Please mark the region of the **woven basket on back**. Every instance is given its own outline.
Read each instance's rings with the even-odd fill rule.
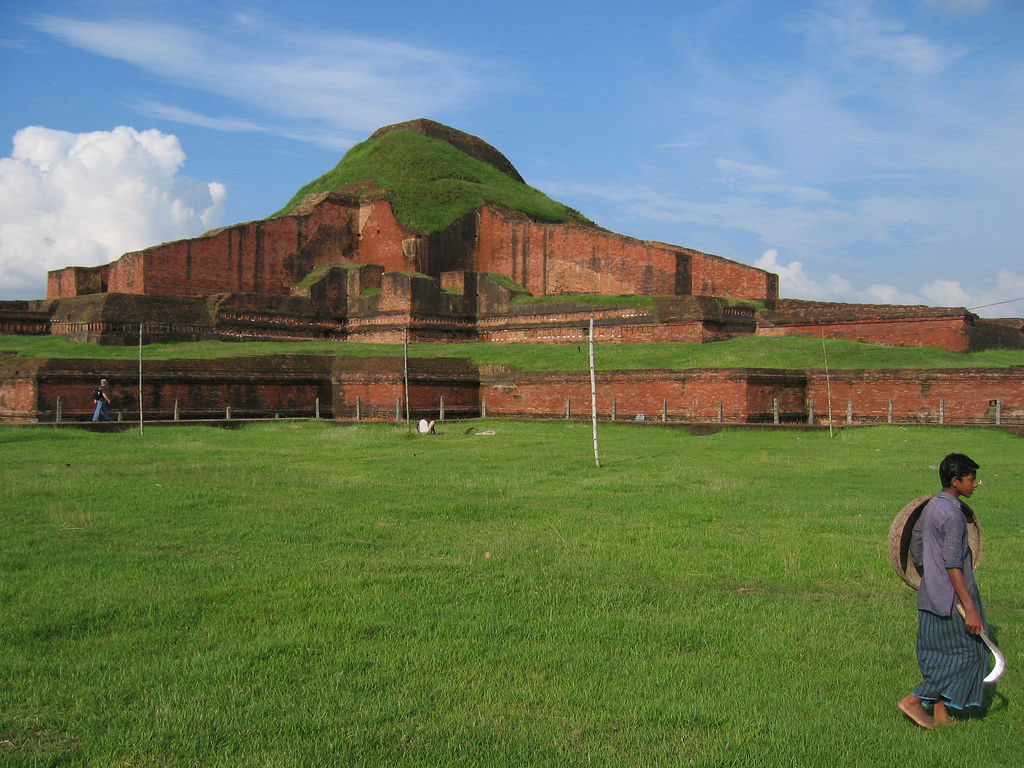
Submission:
[[[910,553],[910,545],[913,529],[927,503],[938,494],[933,493],[916,498],[905,506],[895,518],[889,531],[888,544],[890,559],[895,570],[902,580],[914,589],[919,589],[922,574]],[[982,560],[983,538],[981,526],[976,516],[967,504],[961,501],[968,523],[968,543],[972,554],[973,568],[978,568]]]

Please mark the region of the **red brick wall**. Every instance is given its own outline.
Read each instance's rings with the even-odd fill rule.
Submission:
[[[50,333],[51,325],[52,303],[44,300],[26,301],[22,300],[6,301],[0,300],[0,335],[12,334],[25,335],[46,335]]]
[[[739,369],[727,370],[616,372],[599,372],[596,376],[598,415],[604,419],[612,417],[613,403],[619,419],[628,420],[643,412],[648,420],[660,420],[664,406],[669,420],[715,421],[718,417],[720,402],[724,421],[769,421],[772,417],[772,400],[777,397],[780,402],[780,413],[792,420],[802,414],[804,379],[801,373],[769,373]],[[486,399],[487,416],[501,417],[523,415],[563,418],[566,410],[566,397],[570,398],[571,415],[576,418],[590,417],[591,409],[589,372],[535,374],[486,372],[481,375],[480,395]]]
[[[844,423],[848,400],[852,400],[853,422],[886,422],[891,397],[894,422],[938,422],[943,404],[945,423],[994,423],[996,400],[1000,400],[1003,423],[1024,423],[1024,365],[1006,369],[855,371],[832,372],[827,383],[823,372],[728,369],[683,371],[602,371],[597,374],[598,411],[602,420],[612,417],[613,405],[619,419],[628,420],[643,412],[649,420],[660,420],[664,403],[669,421],[717,422],[720,402],[724,422],[769,422],[777,399],[780,421],[804,423],[810,399],[819,424],[828,413],[828,388],[830,384],[834,421]],[[318,397],[323,417],[354,418],[359,397],[362,418],[393,420],[396,400],[404,398],[402,358],[334,358],[284,355],[267,358],[242,358],[214,361],[150,361],[144,365],[144,407],[148,418],[171,418],[177,398],[182,418],[222,417],[228,405],[235,416],[312,415]],[[519,373],[486,365],[479,371],[465,361],[410,359],[410,409],[413,416],[436,418],[443,395],[447,417],[474,416],[484,400],[489,417],[563,417],[568,396],[573,419],[590,417],[589,372]],[[30,360],[0,359],[0,419],[52,421],[59,397],[66,420],[87,420],[93,409],[91,393],[100,377],[107,377],[114,411],[138,419],[138,374],[135,360]]]
[[[943,409],[946,423],[993,423],[995,416],[994,400],[1001,400],[1001,418],[1011,420],[1024,418],[1024,367],[1019,366],[1006,369],[974,369],[931,371],[905,370],[879,371],[832,371],[827,382],[823,372],[817,371],[809,375],[807,397],[813,398],[815,414],[818,419],[828,418],[828,386],[830,382],[833,421],[845,422],[848,402],[852,400],[853,421],[885,422],[888,418],[889,398],[893,400],[893,417],[895,421],[918,421],[937,422]]]
[[[403,405],[398,406],[398,412],[404,418],[404,388],[402,379],[393,377],[364,378],[366,379],[347,378],[342,382],[337,382],[334,404],[336,418],[352,419],[358,417],[364,419],[386,420],[395,419],[397,401],[402,399]]]
[[[399,358],[338,358],[333,372],[334,390],[334,418],[355,418],[358,409],[361,418],[391,420],[395,418],[396,402],[400,401],[398,408],[400,417],[405,418],[405,392],[403,360]],[[476,368],[464,361],[444,360],[427,360],[409,359],[409,410],[412,417],[437,419],[440,405],[440,398],[444,396],[446,418],[477,415],[479,402],[479,378]]]
[[[403,241],[411,236],[398,223],[388,202],[383,200],[372,202],[369,214],[362,226],[360,237],[358,261],[368,264],[382,265],[386,271],[420,271],[420,266],[414,257],[407,258],[403,250]]]
[[[222,418],[228,405],[234,416],[272,417],[276,413],[283,415],[313,415],[317,396],[325,412],[330,412],[330,360],[298,356],[274,356],[267,358],[239,358],[214,361],[151,361],[144,364],[143,391],[143,409],[147,418],[172,418],[176,398],[182,418]],[[30,379],[5,375],[4,366],[0,368],[0,388],[10,387],[13,380],[16,387],[35,394],[30,413],[21,414],[23,418],[53,421],[60,397],[62,416],[69,421],[90,419],[94,406],[91,394],[101,377],[107,378],[113,418],[121,411],[125,419],[137,421],[139,408],[137,363],[133,361],[98,360],[55,360],[51,361],[31,361],[37,367]],[[0,415],[8,419],[12,415],[4,410]],[[25,407],[21,398],[17,407]]]
[[[335,418],[352,419],[357,416],[357,402],[360,419],[394,420],[397,406],[400,419],[405,417],[404,383],[400,372],[387,376],[363,377],[351,377],[339,382],[335,394],[333,410]],[[476,416],[478,412],[478,391],[475,385],[462,383],[418,381],[411,380],[409,390],[410,416],[417,419],[421,418],[438,419],[442,396],[444,400],[446,418]]]
[[[850,340],[899,346],[933,346],[959,352],[968,351],[970,340],[970,327],[966,317],[953,317],[935,318],[850,321],[831,323],[804,323],[789,325],[759,326],[755,335],[772,337],[785,336],[822,336],[851,339]]]
[[[511,211],[482,207],[477,214],[475,248],[471,220],[457,222],[457,236],[418,238],[400,227],[387,200],[359,201],[333,196],[307,208],[308,213],[234,225],[204,237],[164,244],[122,256],[108,267],[103,277],[111,293],[201,295],[230,292],[286,293],[311,267],[353,258],[363,263],[382,265],[388,271],[420,271],[432,265],[444,270],[463,268],[509,275],[535,295],[580,293],[672,295],[701,294],[761,298],[773,296],[773,275],[715,256],[661,243],[637,240],[587,226],[538,223]],[[71,268],[50,273],[48,291],[50,299],[101,291],[95,272]]]
[[[69,283],[69,270],[72,268],[61,268],[63,269],[49,271],[47,275],[47,298],[50,299],[71,297],[75,295],[73,282]]]
[[[125,281],[123,292],[176,295],[205,295],[228,292],[261,292],[273,294],[288,293],[291,284],[285,272],[284,258],[296,251],[300,240],[299,223],[295,216],[231,226],[211,236],[161,245],[141,252],[145,265],[145,284]],[[128,254],[114,264],[114,271],[131,268],[131,259],[137,254]]]
[[[662,243],[643,241],[589,227],[535,222],[520,214],[484,207],[479,210],[478,239],[474,268],[486,272],[496,272],[510,276],[535,295],[580,293],[670,295],[712,295],[762,299],[777,297],[777,280],[770,273],[719,257]]]
[[[633,323],[625,322],[595,326],[595,341],[608,343],[637,343],[661,341],[704,342],[721,339],[725,336],[701,321],[686,321],[660,324],[655,322],[645,323]],[[532,328],[515,322],[511,327],[501,327],[500,323],[489,320],[487,324],[482,322],[478,324],[478,338],[482,341],[501,343],[587,343],[589,339],[589,315],[576,325],[538,325]]]
[[[103,292],[109,276],[110,264],[97,267],[77,267],[73,266],[48,272],[47,279],[47,299],[64,298]]]
[[[601,372],[597,374],[598,409],[600,418],[610,418],[614,397],[619,418],[630,419],[640,411],[650,419],[660,419],[664,400],[669,420],[716,421],[721,400],[724,421],[771,421],[777,399],[781,422],[805,422],[810,398],[819,424],[828,416],[828,389],[823,372],[752,371],[741,369],[673,372]],[[1008,369],[974,369],[959,371],[842,371],[830,374],[833,421],[845,423],[848,398],[853,400],[853,422],[886,422],[890,397],[893,401],[893,419],[898,422],[938,422],[943,405],[945,423],[994,423],[996,399],[1001,401],[1001,419],[1007,423],[1020,423],[1024,416],[1024,366]],[[573,418],[585,418],[590,416],[590,384],[587,372],[537,374],[483,373],[481,379],[481,397],[486,399],[487,415],[498,417],[520,416],[564,417],[566,396],[570,397]]]
[[[0,420],[9,421],[33,421],[37,410],[36,403],[36,387],[34,377],[30,374],[20,375],[12,371],[0,372]]]
[[[120,259],[108,265],[108,271],[107,292],[114,293],[140,294],[145,293],[146,280],[145,269],[147,260],[147,251],[124,254]],[[170,248],[178,244],[170,244],[164,247]]]
[[[778,294],[777,278],[773,274],[713,255],[687,249],[690,259],[691,295],[724,296],[751,299],[769,299],[776,298]]]
[[[660,244],[641,241],[591,228],[571,225],[537,223],[520,214],[500,213],[485,205],[479,212],[478,239],[475,270],[507,274],[535,295],[566,293],[620,293],[675,294],[676,256],[682,250]]]
[[[75,267],[67,267],[62,269],[50,271],[47,276],[47,298],[50,299],[71,297],[78,295],[74,275]]]
[[[306,273],[295,275],[290,259],[322,226],[328,227],[332,238],[358,240],[359,207],[355,201],[332,200],[317,205],[306,216],[288,216],[230,226],[208,236],[164,244],[127,254],[103,269],[109,270],[108,291],[118,293],[184,295],[205,295],[230,292],[288,293],[296,280]],[[415,263],[403,257],[402,244],[405,233],[398,225],[386,200],[372,202],[360,244],[360,260],[384,265],[388,270],[415,269]],[[48,277],[48,297],[60,298],[98,291],[83,288],[82,268],[67,268],[51,272]],[[314,254],[307,267],[338,262],[338,253],[348,248],[345,243],[328,241],[322,254]]]

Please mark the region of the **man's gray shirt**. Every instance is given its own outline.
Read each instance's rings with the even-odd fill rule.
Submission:
[[[971,551],[968,544],[967,523],[959,498],[951,494],[941,491],[926,505],[913,529],[910,550],[915,562],[923,567],[923,574],[918,593],[918,608],[940,616],[949,616],[955,608],[956,595],[946,569],[957,568],[962,570],[966,586],[972,595],[976,594]]]

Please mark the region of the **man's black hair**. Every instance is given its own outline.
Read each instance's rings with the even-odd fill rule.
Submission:
[[[980,466],[964,454],[953,453],[946,456],[941,463],[939,469],[940,480],[943,488],[951,487],[953,479],[965,477],[976,473],[976,471]]]

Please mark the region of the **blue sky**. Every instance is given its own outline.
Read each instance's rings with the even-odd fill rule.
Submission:
[[[986,316],[1024,316],[1024,3],[1019,0],[730,0],[723,2],[392,2],[300,2],[5,0],[0,18],[0,299],[43,297],[48,268],[105,263],[130,250],[269,215],[380,125],[426,116],[479,136],[505,153],[529,183],[622,234],[695,248],[779,273],[783,296],[823,300],[967,306]]]

